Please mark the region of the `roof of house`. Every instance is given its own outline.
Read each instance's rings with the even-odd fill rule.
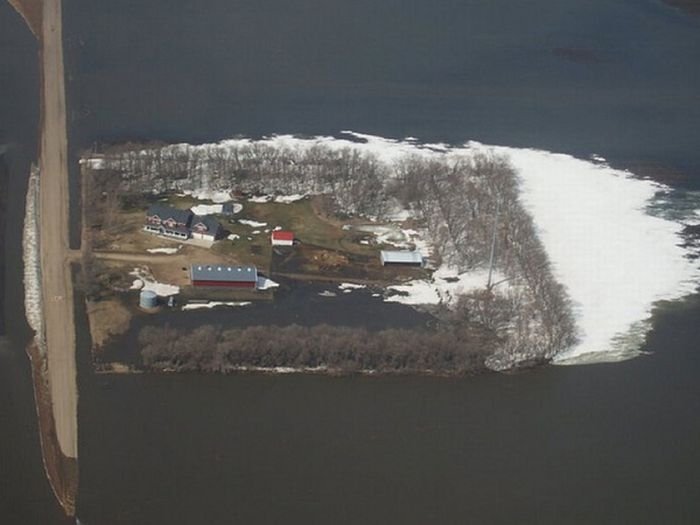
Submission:
[[[201,223],[205,225],[208,232],[216,232],[220,227],[220,223],[212,216],[207,215],[203,216],[195,215],[192,219],[191,225],[194,227],[196,224]]]
[[[423,264],[423,258],[420,252],[416,251],[404,250],[389,251],[381,250],[381,260],[386,263],[415,264]]]
[[[193,281],[216,281],[239,282],[257,282],[257,270],[255,266],[247,266],[233,265],[235,266],[221,265],[192,264],[190,274]]]
[[[290,231],[277,230],[272,232],[272,239],[274,240],[293,241],[294,239],[294,233]]]
[[[190,209],[185,210],[176,208],[160,203],[153,203],[148,209],[146,213],[148,217],[157,216],[162,220],[172,218],[179,223],[188,224],[188,222],[193,215],[193,213]]]

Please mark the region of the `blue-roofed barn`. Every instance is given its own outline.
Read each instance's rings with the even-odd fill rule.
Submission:
[[[256,266],[243,265],[193,264],[190,268],[190,277],[193,286],[208,287],[256,288],[258,279]]]

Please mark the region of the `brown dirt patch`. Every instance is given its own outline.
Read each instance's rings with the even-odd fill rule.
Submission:
[[[95,302],[91,301],[87,301],[87,309],[93,352],[98,352],[110,338],[124,333],[128,329],[131,318],[131,313],[127,307],[120,301],[116,299],[109,299]]]
[[[43,4],[42,0],[9,0],[9,2],[19,14],[23,17],[29,28],[37,38],[41,38],[43,9]]]

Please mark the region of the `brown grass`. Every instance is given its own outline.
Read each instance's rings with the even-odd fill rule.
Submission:
[[[93,352],[98,352],[110,338],[122,334],[128,329],[131,318],[131,313],[127,307],[120,301],[116,299],[109,299],[95,302],[91,301],[87,301],[87,309]]]

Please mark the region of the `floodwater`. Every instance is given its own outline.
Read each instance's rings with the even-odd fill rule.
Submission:
[[[700,382],[700,300],[661,306],[644,349],[650,354],[625,363],[544,369],[513,375],[491,375],[461,379],[167,375],[97,376],[90,372],[84,313],[79,306],[80,470],[79,516],[85,524],[297,523],[697,523],[700,519]],[[347,129],[386,136],[457,143],[472,139],[494,144],[535,147],[587,157],[595,152],[620,165],[655,166],[688,188],[700,188],[700,151],[696,139],[700,123],[700,22],[655,0],[490,2],[448,0],[440,1],[211,0],[197,5],[179,0],[93,2],[78,0],[64,3],[71,139],[74,152],[95,142],[142,138],[192,142],[277,132],[332,134]],[[8,4],[0,4],[0,144],[15,144],[7,156],[10,195],[5,248],[5,309],[8,340],[0,338],[0,523],[62,523],[42,471],[24,343],[29,336],[21,306],[20,226],[27,167],[36,143],[37,99],[36,46]]]

